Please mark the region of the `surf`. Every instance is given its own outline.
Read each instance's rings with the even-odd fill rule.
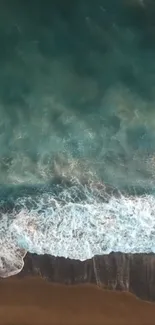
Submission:
[[[133,195],[121,192],[114,188],[106,186],[105,184],[70,184],[62,182],[48,185],[34,186],[21,186],[15,190],[7,188],[5,195],[3,190],[3,197],[0,202],[0,244],[1,248],[0,257],[0,276],[5,277],[19,273],[24,264],[23,259],[27,251],[39,254],[48,254],[73,259],[77,259],[82,261],[90,258],[96,255],[107,254],[118,251],[126,253],[144,253],[155,252],[155,198],[153,194]]]

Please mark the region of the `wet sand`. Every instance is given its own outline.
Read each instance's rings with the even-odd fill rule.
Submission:
[[[30,278],[18,279],[14,276],[9,278],[0,280],[0,324],[6,325],[33,325],[59,325],[96,325],[100,324],[113,325],[139,325],[151,325],[155,324],[155,304],[142,301],[130,294],[115,292],[105,291],[97,287],[88,285],[71,286],[55,285],[49,283],[42,279],[36,278]]]

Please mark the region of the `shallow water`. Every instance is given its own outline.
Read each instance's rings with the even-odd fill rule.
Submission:
[[[2,1],[0,15],[0,163],[0,175],[1,229],[8,234],[11,246],[15,250],[21,249],[22,255],[28,250],[40,253],[45,252],[55,255],[61,255],[73,258],[85,259],[95,254],[99,254],[115,250],[135,252],[153,250],[154,227],[155,151],[155,97],[154,93],[155,73],[154,57],[155,53],[154,26],[155,5],[153,1],[110,1],[105,0],[87,1],[80,0],[68,1],[13,1]],[[112,192],[103,200],[102,183],[118,190],[119,196]],[[52,184],[60,184],[63,180],[61,192],[65,193],[65,200],[59,197]],[[40,228],[34,232],[33,226],[29,235],[29,220]],[[76,197],[72,200],[70,196],[70,188],[76,187]],[[110,214],[111,225],[106,236],[107,219]],[[45,242],[47,228],[48,232],[46,245],[41,246],[40,235]],[[101,190],[99,195],[91,190],[92,185],[94,189],[99,186]],[[140,242],[139,235],[142,231],[145,238]],[[62,225],[58,231],[59,218],[62,219]],[[80,229],[84,229],[83,235],[79,235]],[[57,204],[55,213],[52,204]],[[9,220],[4,228],[4,219]],[[45,196],[47,201],[41,205]],[[55,194],[58,200],[54,203]],[[2,240],[1,245],[7,246]]]

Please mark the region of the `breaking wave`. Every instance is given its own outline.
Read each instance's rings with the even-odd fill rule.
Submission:
[[[155,109],[155,68],[154,23],[155,1],[90,1],[63,1],[48,1],[45,6],[44,1],[20,1],[2,1],[0,13],[0,42],[1,46],[0,61],[0,224],[0,277],[6,277],[20,272],[24,264],[23,259],[27,251],[84,260],[96,255],[116,251],[135,253],[155,251]],[[51,182],[54,177],[69,180],[75,178],[77,182]],[[103,186],[102,181],[116,187]]]
[[[107,254],[113,251],[119,251],[128,253],[155,252],[155,198],[153,195],[129,196],[118,191],[110,189],[103,185],[99,184],[87,186],[78,185],[66,186],[58,184],[47,191],[42,190],[34,195],[25,194],[20,197],[15,199],[10,195],[8,202],[1,201],[0,245],[1,249],[0,254],[0,277],[6,277],[17,273],[23,268],[23,258],[27,251],[34,253],[43,254],[47,253],[56,256],[61,256],[75,259],[84,260],[100,254]]]

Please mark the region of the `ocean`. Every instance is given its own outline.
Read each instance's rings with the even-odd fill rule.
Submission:
[[[155,251],[155,94],[155,52],[154,25],[155,1],[121,0],[89,0],[17,1],[6,0],[1,2],[0,15],[0,248],[0,276],[5,277],[19,272],[23,266],[23,258],[27,251],[84,260],[95,255],[118,251],[130,253]]]

